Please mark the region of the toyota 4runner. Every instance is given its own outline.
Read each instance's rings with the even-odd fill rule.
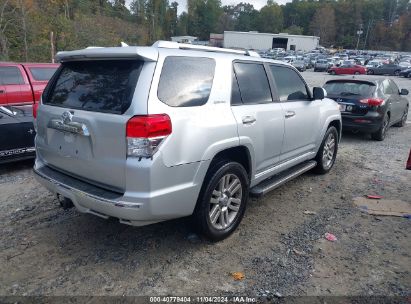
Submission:
[[[37,134],[35,142],[37,155],[34,170],[37,179],[47,188],[58,195],[64,208],[73,205],[81,212],[94,214],[103,218],[116,217],[122,223],[139,226],[180,217],[191,216],[201,233],[212,240],[221,240],[234,231],[243,217],[249,195],[260,196],[289,180],[313,168],[320,173],[327,173],[334,164],[341,132],[341,117],[337,103],[324,97],[326,91],[315,87],[312,92],[295,68],[286,63],[260,58],[252,52],[189,45],[160,41],[149,47],[88,48],[83,50],[62,52],[57,55],[61,65],[44,91],[41,104],[35,110]]]

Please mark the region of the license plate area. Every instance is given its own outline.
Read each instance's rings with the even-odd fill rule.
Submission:
[[[48,144],[50,148],[60,155],[64,157],[68,157],[86,159],[92,159],[92,153],[90,145],[90,137],[87,137],[67,132],[60,131],[58,130],[48,129]]]

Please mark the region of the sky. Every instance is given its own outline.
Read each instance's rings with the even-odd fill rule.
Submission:
[[[222,0],[222,5],[227,5],[236,4],[242,2],[253,4],[255,8],[259,10],[262,7],[267,3],[267,0]],[[186,11],[186,0],[175,0],[175,1],[179,3],[179,9],[178,14],[181,14],[185,9]],[[276,0],[275,2],[279,4],[284,4],[291,1],[292,0]],[[129,3],[133,0],[126,0],[127,3]],[[174,0],[170,0],[170,2],[174,1]]]

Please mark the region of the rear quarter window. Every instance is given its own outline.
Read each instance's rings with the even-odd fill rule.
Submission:
[[[131,60],[99,60],[97,61],[80,61],[64,63],[51,82],[43,95],[43,103],[50,105],[89,111],[104,112],[116,114],[122,114],[127,110],[131,103],[137,82],[143,65],[143,61]]]
[[[58,68],[50,68],[32,67],[34,68],[29,68],[30,72],[31,73],[33,78],[38,81],[48,81],[53,75],[57,69]]]
[[[161,74],[157,93],[159,100],[168,105],[174,107],[186,107],[201,106],[207,103],[209,98],[213,82],[215,67],[215,60],[210,58],[186,57],[182,57],[170,56],[165,59]]]

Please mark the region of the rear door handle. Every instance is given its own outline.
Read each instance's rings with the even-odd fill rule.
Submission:
[[[242,123],[245,124],[253,124],[256,120],[256,118],[252,116],[246,116],[242,118]]]
[[[285,118],[290,118],[296,115],[297,114],[293,111],[286,111],[285,116]]]

